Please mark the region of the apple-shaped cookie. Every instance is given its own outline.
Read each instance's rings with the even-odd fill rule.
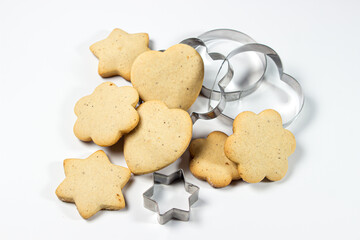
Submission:
[[[140,117],[139,123],[135,129],[124,137],[124,154],[127,165],[133,174],[144,174],[156,171],[169,165],[178,159],[186,150],[190,142],[192,135],[192,122],[189,115],[186,111],[179,109],[169,109],[163,102],[156,100],[146,102],[140,105],[137,110]]]
[[[161,100],[170,108],[180,108],[186,111],[194,103],[200,92],[202,86],[204,75],[204,65],[201,57],[194,48],[184,44],[178,44],[171,47],[164,52],[154,51],[147,51],[138,56],[134,62],[131,71],[131,81],[133,85],[138,91],[141,99],[145,101],[154,100]]]

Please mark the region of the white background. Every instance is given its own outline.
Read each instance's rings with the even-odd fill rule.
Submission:
[[[1,0],[0,5],[0,178],[0,239],[136,239],[146,238],[171,239],[199,238],[206,239],[230,238],[245,239],[360,239],[360,152],[359,76],[360,60],[360,3],[356,1],[168,1],[11,1]],[[286,72],[296,77],[303,86],[306,97],[306,104],[298,120],[290,128],[297,138],[297,150],[289,159],[289,172],[282,181],[251,184],[238,181],[223,189],[215,189],[192,176],[187,167],[188,153],[172,167],[176,169],[178,164],[185,169],[188,180],[200,187],[200,200],[193,208],[190,222],[172,221],[165,225],[158,225],[155,214],[142,207],[142,194],[151,184],[151,175],[134,177],[123,190],[128,208],[118,211],[102,211],[90,220],[81,219],[74,204],[62,203],[53,192],[64,177],[62,162],[64,158],[84,158],[101,148],[92,143],[82,143],[71,133],[75,118],[73,107],[78,99],[92,92],[95,87],[104,81],[97,73],[97,60],[89,50],[91,44],[103,38],[116,26],[131,33],[148,32],[154,49],[165,49],[187,37],[194,37],[208,30],[218,28],[232,28],[247,33],[258,41],[274,48],[281,55]],[[221,125],[196,123],[193,133],[203,137],[213,130],[222,130],[231,135],[231,128]],[[104,149],[113,163],[125,166],[121,142],[113,147]],[[108,79],[119,85],[124,85],[126,80],[117,77]]]

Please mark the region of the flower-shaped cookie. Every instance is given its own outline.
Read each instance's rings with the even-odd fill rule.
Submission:
[[[131,86],[117,87],[114,83],[106,82],[99,85],[92,94],[82,98],[76,103],[74,111],[78,118],[74,126],[74,133],[81,141],[89,141],[93,140],[98,146],[110,146],[116,143],[124,133],[128,133],[135,128],[139,121],[139,117],[137,112],[134,107],[136,106],[139,99],[137,91]]]
[[[64,160],[64,168],[66,177],[64,181],[60,184],[56,190],[56,194],[60,200],[67,202],[74,202],[81,216],[86,219],[89,218],[102,209],[117,210],[121,209],[125,207],[125,201],[121,190],[131,177],[131,173],[128,168],[112,164],[106,155],[101,149],[85,159],[68,159]]]
[[[194,103],[200,92],[202,86],[204,75],[204,65],[201,57],[195,49],[185,44],[176,44],[168,49],[164,52],[154,51],[143,52],[134,62],[131,72],[131,81],[133,85],[138,91],[141,99],[145,101],[154,100],[158,100],[162,101],[170,108],[180,108],[186,111]]]
[[[206,139],[196,139],[191,142],[190,147],[190,152],[193,158],[190,161],[190,170],[194,176],[200,179],[205,180],[214,187],[224,187],[230,184],[232,180],[241,179],[237,169],[237,164],[229,160],[225,155],[224,150],[224,146],[225,142],[228,137],[226,134],[218,131],[214,132],[210,133]]]
[[[294,135],[289,131],[283,128],[280,114],[274,110],[269,109],[264,111],[257,115],[252,112],[241,112],[235,119],[233,125],[233,135],[229,136],[225,144],[225,154],[229,159],[238,164],[238,170],[241,177],[244,181],[251,183],[256,183],[266,178],[272,181],[278,181],[284,177],[288,168],[288,157],[295,151],[296,143]]]
[[[124,31],[120,29],[114,29],[107,38],[96,43],[90,46],[90,50],[92,51],[95,56],[99,58],[98,73],[103,77],[110,77],[115,75],[119,75],[126,79],[126,80],[130,80],[131,72],[131,68],[133,63],[137,56],[146,51],[151,50],[148,48],[149,42],[149,36],[145,33],[129,34]]]
[[[192,122],[189,115],[186,111],[179,109],[169,109],[163,102],[154,100],[156,101],[148,101],[140,105],[137,109],[140,116],[140,121],[137,127],[132,132],[125,136],[124,143],[124,155],[127,165],[133,174],[143,174],[153,172],[167,166],[177,160],[186,150],[190,142],[192,134]]]

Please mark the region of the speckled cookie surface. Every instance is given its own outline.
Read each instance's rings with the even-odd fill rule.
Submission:
[[[238,164],[238,170],[241,177],[244,181],[251,183],[261,182],[265,177],[272,181],[277,181],[283,178],[286,174],[288,167],[288,157],[295,151],[296,143],[294,135],[289,131],[283,128],[280,114],[274,110],[269,109],[262,112],[258,115],[252,112],[244,112],[239,114],[235,119],[233,125],[233,134],[227,138],[225,145],[225,154],[229,159]]]
[[[161,100],[170,108],[180,108],[186,111],[194,103],[201,90],[204,76],[204,67],[202,59],[195,49],[187,45],[182,44],[178,44],[171,47],[164,52],[154,51],[149,51],[142,54],[135,60],[131,72],[131,81],[133,85],[138,91],[141,99],[145,101],[154,100]]]
[[[117,87],[114,83],[106,82],[99,85],[92,94],[82,98],[76,103],[74,111],[77,117],[73,130],[77,138],[83,141],[89,141],[93,140],[97,145],[104,146],[110,146],[116,143],[124,133],[128,133],[135,128],[139,121],[139,117],[135,107],[139,98],[137,91],[131,86]]]
[[[99,60],[98,70],[99,74],[103,77],[109,77],[117,75],[121,76],[127,80],[130,80],[131,74],[131,68],[133,63],[137,56],[146,51],[151,50],[148,48],[149,42],[149,38],[148,34],[144,33],[130,34],[120,29],[114,29],[106,39],[97,42],[90,46],[90,49],[93,53]]]
[[[143,174],[153,172],[165,167],[177,160],[184,152],[187,148],[190,142],[192,134],[192,122],[188,113],[180,109],[169,109],[162,101],[149,101],[140,105],[137,110],[140,116],[140,121],[137,127],[130,133],[125,136],[124,143],[124,154],[127,165],[133,174]]]
[[[125,207],[125,201],[121,190],[131,177],[131,173],[129,169],[124,167],[118,166],[111,163],[106,155],[103,151],[99,150],[85,159],[68,159],[64,160],[64,168],[66,177],[64,181],[60,184],[56,190],[56,194],[60,200],[67,202],[74,202],[81,216],[86,219],[89,218],[102,209],[117,210],[121,209]]]
[[[210,133],[206,139],[196,139],[191,141],[190,148],[190,152],[192,157],[193,157],[190,161],[190,170],[194,176],[200,179],[205,180],[214,187],[224,187],[230,184],[232,180],[236,180],[240,178],[237,168],[237,164],[231,161],[225,156],[224,149],[224,145],[226,140],[228,136],[224,133],[217,131]]]

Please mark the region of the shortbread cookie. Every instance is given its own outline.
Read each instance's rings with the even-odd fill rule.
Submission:
[[[200,179],[205,180],[214,187],[224,187],[230,184],[232,180],[241,179],[237,169],[237,164],[231,161],[225,156],[224,149],[224,145],[226,140],[228,136],[224,133],[217,131],[214,132],[210,133],[206,139],[196,139],[191,142],[190,147],[190,152],[193,159],[190,160],[190,170],[194,176]]]
[[[192,133],[192,122],[189,115],[186,111],[179,109],[169,109],[163,102],[154,100],[146,102],[140,105],[137,110],[140,116],[140,121],[137,127],[132,132],[125,136],[124,143],[124,154],[127,165],[133,174],[143,174],[153,172],[167,166],[177,160],[184,152],[187,148],[191,139]]]
[[[187,45],[182,44],[178,44],[171,47],[164,52],[154,51],[149,51],[142,54],[135,60],[131,71],[131,81],[133,85],[138,91],[141,99],[145,101],[154,100],[161,100],[170,108],[180,108],[186,111],[194,103],[201,90],[204,76],[204,67],[202,59],[195,49]]]
[[[114,83],[106,82],[99,85],[92,94],[82,98],[75,104],[75,113],[78,118],[74,126],[74,133],[81,141],[89,141],[93,140],[98,146],[110,146],[116,143],[120,139],[122,135],[131,131],[138,124],[139,120],[138,114],[134,107],[137,105],[139,98],[137,91],[131,86],[117,87]]]
[[[234,134],[227,138],[225,145],[225,154],[229,159],[238,164],[238,170],[242,179],[250,183],[256,183],[266,178],[272,181],[278,181],[284,177],[288,168],[288,157],[295,151],[296,143],[294,135],[289,131],[283,128],[280,114],[274,110],[269,109],[262,112],[258,115],[249,111],[241,113],[235,118],[233,125],[233,130]]]
[[[120,29],[114,29],[107,38],[96,43],[90,46],[90,49],[97,58],[99,58],[98,73],[103,77],[109,77],[117,75],[121,76],[127,80],[130,80],[131,72],[131,68],[133,63],[137,56],[146,51],[151,50],[148,48],[149,42],[149,37],[147,33],[128,34],[124,31]]]
[[[75,203],[80,214],[85,219],[89,218],[102,209],[114,210],[118,210],[125,207],[125,201],[121,190],[131,177],[131,173],[129,169],[124,167],[115,165],[111,163],[105,153],[101,149],[85,159],[67,159],[63,162],[66,177],[64,181],[60,184],[56,190],[56,194],[60,200],[67,202],[71,202]]]

